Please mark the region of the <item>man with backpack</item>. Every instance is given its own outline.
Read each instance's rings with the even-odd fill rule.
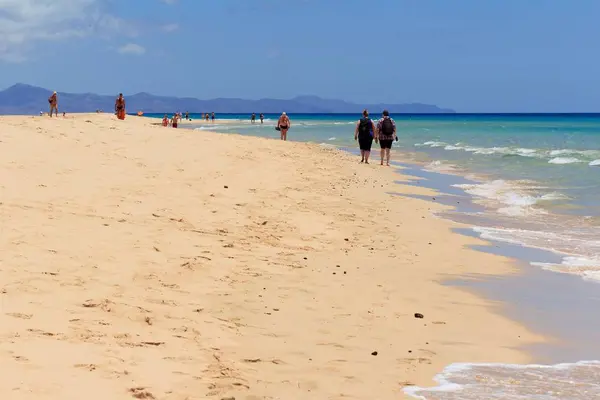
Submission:
[[[379,142],[381,150],[381,166],[384,162],[384,157],[386,160],[386,165],[389,166],[390,156],[390,151],[394,140],[397,140],[396,129],[396,125],[394,120],[389,116],[389,112],[385,109],[382,114],[382,118],[378,121],[375,140]]]
[[[372,144],[374,137],[375,131],[375,127],[373,121],[369,117],[368,111],[365,109],[362,114],[363,116],[357,123],[355,130],[355,141],[358,140],[362,158],[360,163],[364,163],[368,164]]]

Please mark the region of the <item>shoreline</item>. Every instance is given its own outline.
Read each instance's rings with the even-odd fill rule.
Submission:
[[[2,213],[7,245],[2,268],[3,294],[2,334],[11,338],[1,359],[6,367],[18,356],[23,360],[8,376],[16,379],[34,366],[40,383],[24,383],[44,391],[53,379],[61,382],[63,394],[69,393],[72,378],[115,398],[132,398],[128,386],[162,397],[184,382],[191,392],[209,397],[290,395],[323,397],[353,394],[357,398],[398,398],[406,384],[427,386],[446,365],[459,361],[525,363],[532,359],[522,348],[545,339],[498,313],[494,302],[440,283],[449,277],[480,273],[492,276],[514,274],[515,268],[507,258],[488,255],[466,248],[486,241],[454,234],[450,229],[459,225],[432,216],[428,212],[445,208],[415,199],[400,199],[389,194],[399,176],[392,169],[366,168],[348,154],[312,144],[215,133],[192,135],[187,131],[160,131],[140,117],[118,121],[110,115],[91,115],[65,120],[42,117],[0,117],[0,124],[13,127],[1,140],[3,182],[3,208],[10,207],[11,213]],[[39,346],[52,352],[83,350],[86,357],[67,356],[56,365],[40,359]],[[144,373],[150,362],[160,371],[164,383]],[[402,187],[415,194],[432,195],[430,189]],[[56,289],[62,294],[50,310],[40,304],[49,304]],[[94,365],[94,372],[78,369],[77,365]],[[190,366],[205,371],[195,378]],[[39,308],[45,308],[51,320],[40,315]],[[123,361],[108,362],[112,356]]]

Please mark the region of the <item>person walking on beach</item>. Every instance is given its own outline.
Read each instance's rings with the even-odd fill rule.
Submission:
[[[251,118],[251,123],[255,123],[256,119],[256,114],[254,113],[252,113]]]
[[[362,115],[363,117],[358,121],[356,125],[354,139],[358,140],[359,146],[361,153],[361,163],[365,163],[368,164],[372,143],[373,142],[376,128],[373,122],[369,117],[368,110],[364,109]]]
[[[282,140],[287,141],[287,133],[291,126],[291,122],[289,118],[284,111],[279,118],[277,123],[277,127],[280,132],[281,141]]]
[[[126,105],[125,100],[122,93],[121,92],[115,102],[115,111],[118,119],[120,120],[124,120],[125,118],[126,113],[125,108]]]
[[[50,115],[51,118],[54,111],[57,118],[58,116],[58,106],[57,93],[55,90],[53,93],[48,99],[50,110],[49,117]]]
[[[259,117],[261,122],[262,125],[264,120],[264,115],[262,112]]]
[[[378,121],[375,133],[375,140],[379,142],[381,150],[381,165],[384,165],[384,159],[385,157],[387,167],[389,166],[390,156],[390,151],[394,140],[397,140],[396,129],[396,125],[394,120],[389,116],[389,112],[385,109],[382,114],[382,118]]]
[[[214,123],[215,119],[215,114],[216,113],[212,112],[211,117],[212,122]]]
[[[178,116],[176,112],[172,117],[171,124],[173,128],[177,128],[178,126]]]

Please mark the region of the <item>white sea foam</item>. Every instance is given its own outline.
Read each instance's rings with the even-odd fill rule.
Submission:
[[[592,161],[587,165],[592,166],[600,166],[600,159],[595,160]]]
[[[427,142],[414,144],[417,147],[424,147],[437,148],[442,147],[447,151],[462,151],[480,155],[518,156],[531,158],[548,159],[550,164],[554,164],[559,165],[586,162],[593,158],[600,157],[600,150],[557,149],[553,150],[545,149],[519,148],[505,147],[482,147],[472,146],[461,143],[450,144],[439,141],[427,141]],[[591,164],[595,162],[600,162],[599,160],[593,160],[589,165],[591,166],[600,165],[600,164]],[[562,156],[571,156],[571,157],[560,157]],[[581,157],[572,157],[574,155]]]
[[[560,264],[550,263],[531,262],[531,265],[538,266],[550,271],[575,275],[579,276],[585,279],[600,282],[600,249],[599,230],[593,228],[585,230],[579,228],[575,229],[558,228],[556,232],[489,227],[474,227],[473,230],[483,239],[497,241],[536,248],[553,252],[564,256]]]
[[[543,267],[541,268],[555,272],[578,275],[587,280],[591,280],[600,281],[600,258],[588,258],[571,256],[567,256],[562,259],[560,264],[534,262],[529,263],[535,266]]]
[[[534,208],[533,206],[542,202],[546,202],[566,199],[567,197],[559,193],[549,193],[537,196],[527,193],[522,189],[513,184],[503,180],[496,180],[478,184],[458,184],[453,186],[463,189],[467,193],[497,203],[496,206],[501,206],[496,210],[502,214],[516,216],[525,215],[535,213],[537,214],[545,212],[543,210]]]
[[[553,164],[566,164],[579,163],[584,161],[574,157],[556,157],[549,160],[548,163]]]
[[[336,137],[331,137],[327,140],[331,141],[335,141],[336,139]]]
[[[457,363],[446,367],[443,372],[434,378],[438,386],[430,388],[424,388],[413,386],[405,387],[404,392],[412,397],[424,400],[487,400],[492,399],[515,400],[587,400],[600,398],[600,361],[581,361],[576,363],[568,363],[549,365],[480,364]]]
[[[439,172],[452,172],[456,170],[456,167],[452,165],[444,163],[444,162],[439,160],[435,160],[426,165],[424,168],[426,171]]]

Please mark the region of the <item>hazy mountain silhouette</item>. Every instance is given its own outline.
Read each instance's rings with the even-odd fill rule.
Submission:
[[[341,100],[325,99],[315,96],[299,96],[289,100],[273,99],[248,100],[233,98],[220,98],[208,100],[202,100],[194,98],[184,98],[157,96],[147,93],[140,93],[132,95],[126,95],[127,111],[133,113],[140,110],[149,113],[171,113],[176,111],[187,112],[244,113],[278,113],[284,111],[291,113],[360,113],[365,107],[375,114],[387,108],[391,113],[455,113],[449,109],[442,109],[434,105],[414,103],[410,104],[355,104]],[[37,114],[41,111],[48,112],[47,98],[52,94],[51,90],[19,83],[0,92],[0,114]],[[100,109],[109,112],[114,111],[114,102],[117,95],[109,96],[90,93],[78,94],[58,92],[60,112],[92,112]]]

